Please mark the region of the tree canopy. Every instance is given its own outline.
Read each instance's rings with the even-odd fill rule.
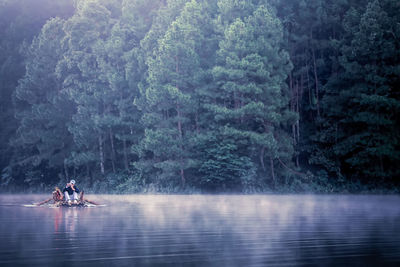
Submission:
[[[399,100],[400,54],[400,3],[395,0],[317,0],[288,1],[278,0],[156,0],[66,0],[60,1],[38,0],[44,8],[40,10],[29,1],[14,1],[0,0],[0,74],[1,113],[0,140],[1,188],[22,188],[26,186],[50,186],[61,183],[72,177],[80,180],[83,185],[96,191],[133,192],[152,190],[166,192],[188,190],[260,192],[267,190],[313,191],[356,190],[366,186],[399,187],[399,172],[396,167],[400,162]]]

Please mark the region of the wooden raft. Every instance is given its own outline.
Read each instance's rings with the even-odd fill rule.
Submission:
[[[49,204],[56,207],[84,207],[97,206],[101,204],[83,198],[84,194],[83,190],[80,195],[79,199],[80,200],[75,203],[74,201],[68,202],[64,200],[58,200],[57,196],[56,198],[53,191],[53,198],[48,199],[39,203],[34,204],[37,206],[41,206],[45,204]]]

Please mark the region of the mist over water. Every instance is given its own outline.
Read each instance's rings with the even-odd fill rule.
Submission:
[[[103,207],[77,208],[26,207],[22,205],[47,199],[48,195],[1,195],[0,200],[0,266],[136,266],[282,266],[305,265],[328,266],[395,266],[400,264],[400,197],[396,196],[304,195],[228,195],[138,195],[118,196],[112,195],[88,196],[88,199],[107,204]]]

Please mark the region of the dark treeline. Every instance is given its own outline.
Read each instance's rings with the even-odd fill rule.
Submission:
[[[353,191],[377,188],[397,188],[399,184],[400,144],[399,118],[400,100],[400,2],[396,0],[175,0],[44,0],[30,1],[0,0],[0,56],[1,72],[0,166],[2,187],[7,189],[46,188],[75,177],[83,187],[105,192],[176,191],[188,190],[257,192],[268,191]]]

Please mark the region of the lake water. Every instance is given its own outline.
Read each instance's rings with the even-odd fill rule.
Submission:
[[[107,204],[102,207],[80,208],[26,207],[22,205],[43,200],[51,196],[43,195],[0,195],[0,266],[296,266],[400,266],[400,196],[300,195],[253,195],[249,196],[233,195],[170,195],[88,196],[88,199]]]

